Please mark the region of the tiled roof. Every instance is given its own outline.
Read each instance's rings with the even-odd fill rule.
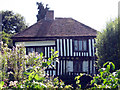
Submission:
[[[13,37],[13,38],[18,37],[23,37],[21,38],[28,37],[32,37],[30,38],[37,37],[57,37],[55,36],[60,37],[65,36],[65,37],[69,36],[67,37],[72,36],[95,36],[97,35],[97,31],[93,29],[88,26],[81,23],[71,18],[55,18],[55,20],[44,20],[44,19],[39,21],[33,25],[19,33],[14,36]]]

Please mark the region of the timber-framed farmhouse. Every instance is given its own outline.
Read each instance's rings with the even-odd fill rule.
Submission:
[[[53,62],[56,68],[51,68],[46,70],[46,74],[47,73],[50,75],[56,75],[54,76],[63,75],[77,75],[82,72],[90,74],[94,74],[95,72],[95,68],[94,66],[96,57],[95,56],[95,49],[94,45],[95,41],[94,37],[95,38],[97,34],[97,31],[88,26],[85,25],[71,18],[54,18],[54,11],[48,11],[45,18],[39,21],[21,32],[12,37],[15,46],[16,45],[24,42],[24,44],[26,48],[26,54],[33,51],[38,52],[43,52],[45,57],[48,58],[50,57],[50,50],[53,49],[57,51],[59,51],[59,63],[55,62]]]

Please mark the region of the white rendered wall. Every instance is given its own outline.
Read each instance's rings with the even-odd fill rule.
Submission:
[[[30,42],[15,42],[15,46],[16,45],[24,44],[24,46],[44,46],[55,45],[55,41],[30,41],[32,42],[28,41]]]

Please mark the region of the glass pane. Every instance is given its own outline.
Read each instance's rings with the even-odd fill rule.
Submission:
[[[29,54],[29,52],[32,52],[30,53],[35,52],[35,48],[27,48]]]
[[[79,51],[82,51],[82,41],[80,39],[79,44]]]
[[[81,70],[81,65],[79,61],[74,61],[74,72],[80,72]]]
[[[87,43],[84,39],[83,44],[83,49],[86,50],[87,50]]]
[[[74,50],[77,51],[78,49],[78,41],[76,39],[74,42]]]
[[[44,47],[37,47],[36,50],[37,53],[38,51],[39,55],[42,51],[44,54]]]

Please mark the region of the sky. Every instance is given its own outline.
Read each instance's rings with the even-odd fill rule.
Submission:
[[[112,19],[113,20],[116,18],[114,17],[118,17],[118,3],[120,0],[0,0],[0,11],[3,10],[11,10],[16,13],[18,13],[25,17],[26,22],[29,26],[35,23],[36,23],[37,20],[36,16],[38,11],[37,12],[37,7],[36,2],[42,2],[44,5],[48,4],[48,7],[51,9],[49,10],[54,10],[54,16],[57,17],[65,17],[72,18],[86,25],[90,26],[90,27],[99,31],[103,31],[101,30],[105,29],[106,23]]]

